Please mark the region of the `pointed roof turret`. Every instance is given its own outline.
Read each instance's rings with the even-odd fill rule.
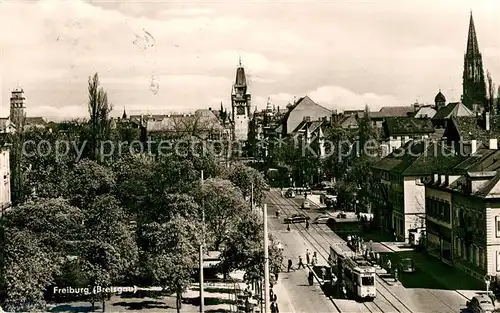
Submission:
[[[126,110],[124,106],[123,116],[122,114],[122,119],[126,119],[127,117]]]
[[[478,41],[476,33],[475,28],[472,12],[471,10],[470,17],[469,28],[467,46],[466,55],[467,55],[471,56],[480,54],[478,45]]]
[[[237,69],[235,83],[235,87],[244,87],[247,85],[245,71],[243,67],[239,66]]]
[[[434,102],[437,103],[446,103],[446,99],[444,95],[441,91],[440,89],[438,93],[435,97]]]

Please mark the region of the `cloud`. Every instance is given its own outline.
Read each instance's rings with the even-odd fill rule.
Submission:
[[[461,92],[461,80],[470,8],[474,10],[475,23],[485,68],[490,71],[494,80],[500,80],[500,38],[496,32],[500,26],[497,14],[500,3],[493,1],[425,1],[418,4],[380,0],[376,2],[301,2],[279,3],[238,1],[219,3],[204,0],[191,3],[164,2],[90,2],[75,1],[10,1],[2,3],[0,35],[2,39],[1,70],[2,75],[1,100],[5,112],[8,107],[10,91],[19,82],[26,91],[29,103],[28,115],[39,114],[45,110],[62,115],[75,113],[74,107],[87,101],[86,88],[88,76],[99,71],[102,83],[116,107],[132,106],[146,110],[194,109],[222,102],[228,106],[239,54],[244,64],[254,105],[265,106],[268,95],[274,95],[273,100],[285,104],[295,95],[310,94],[317,101],[333,107],[363,107],[366,101],[370,106],[412,103],[417,97],[426,102],[431,101],[440,87],[449,99],[459,99]],[[150,91],[152,75],[157,77],[160,88],[156,95]]]
[[[168,9],[160,12],[159,16],[162,17],[169,17],[173,15],[182,15],[186,16],[201,15],[210,15],[216,12],[212,9],[206,8],[174,8],[172,9]]]

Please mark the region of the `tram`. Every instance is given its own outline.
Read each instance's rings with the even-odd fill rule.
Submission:
[[[351,250],[346,244],[343,243],[338,245],[330,247],[330,254],[329,261],[331,266],[337,268],[338,276],[343,283],[344,281],[348,296],[357,300],[364,301],[372,301],[377,296],[376,287],[376,268],[360,255],[358,255]]]

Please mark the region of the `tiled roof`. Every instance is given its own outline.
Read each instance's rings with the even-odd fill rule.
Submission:
[[[467,185],[467,177],[468,173],[480,173],[495,172],[500,170],[500,150],[480,149],[475,154],[470,156],[454,168],[457,172],[458,171],[463,175],[447,187],[456,191],[463,192],[463,187]],[[493,177],[485,177],[486,183],[473,193],[472,195],[485,198],[500,197],[500,173],[497,172]]]
[[[450,103],[446,106],[440,109],[433,118],[435,120],[449,119],[453,117],[470,116],[474,116],[474,113],[469,109],[462,103],[458,102],[453,102],[455,103]]]
[[[485,144],[490,138],[495,138],[500,139],[500,117],[496,116],[490,116],[490,132],[486,131],[484,127],[484,121],[482,118],[478,118],[474,117],[453,117],[452,122],[459,134],[462,141],[467,142],[473,139],[477,140]]]
[[[414,112],[414,108],[410,106],[390,106],[386,107],[382,107],[378,112],[369,112],[370,118],[377,118],[398,117],[405,117],[410,115]]]
[[[26,117],[26,123],[28,124],[45,125],[47,124],[43,117]]]
[[[410,117],[397,117],[385,119],[384,127],[387,136],[403,135],[420,134],[429,134],[434,133],[434,128],[430,119],[417,119]]]
[[[441,142],[419,141],[410,141],[403,146],[373,165],[374,168],[392,172],[400,174],[404,176],[424,176],[436,172],[450,171],[455,166],[465,158],[459,155],[452,150],[444,146]]]
[[[404,172],[404,176],[410,176],[427,175],[438,172],[441,173],[452,173],[455,166],[464,160],[467,156],[463,156],[446,146],[441,142],[434,142],[411,164],[408,167]]]

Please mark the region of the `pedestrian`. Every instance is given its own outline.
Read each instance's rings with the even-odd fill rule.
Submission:
[[[381,265],[380,264],[380,255],[377,251],[377,253],[375,253],[375,256],[377,264]]]
[[[272,301],[276,302],[277,300],[277,296],[278,295],[274,294],[272,300]]]
[[[304,264],[303,263],[302,257],[300,256],[299,255],[298,268],[298,269],[302,268],[300,267],[305,268]]]
[[[275,302],[272,302],[270,306],[271,312],[272,313],[277,313],[276,311],[276,307]]]
[[[287,231],[290,231],[290,224],[287,224]]]
[[[322,267],[321,271],[322,279],[325,280],[326,276],[326,268],[324,267]]]
[[[310,229],[309,228],[309,222],[310,221],[306,220],[306,230]]]
[[[308,281],[310,285],[313,285],[314,278],[314,274],[311,268],[309,271],[308,277]]]
[[[275,278],[276,282],[278,282],[279,270],[277,265],[274,271]]]
[[[290,272],[290,268],[291,270],[293,263],[292,265],[292,261],[289,257],[288,264],[288,272]]]
[[[310,253],[308,249],[306,249],[306,264],[310,264]]]
[[[347,238],[347,243],[350,244],[351,244],[352,237],[350,236],[352,235],[348,235]]]
[[[390,259],[389,258],[386,264],[386,267],[389,274],[391,273],[391,270],[392,264]]]
[[[273,289],[270,289],[269,292],[269,298],[272,299],[273,299],[274,295]]]
[[[317,252],[313,252],[313,259],[315,264],[317,264]]]

